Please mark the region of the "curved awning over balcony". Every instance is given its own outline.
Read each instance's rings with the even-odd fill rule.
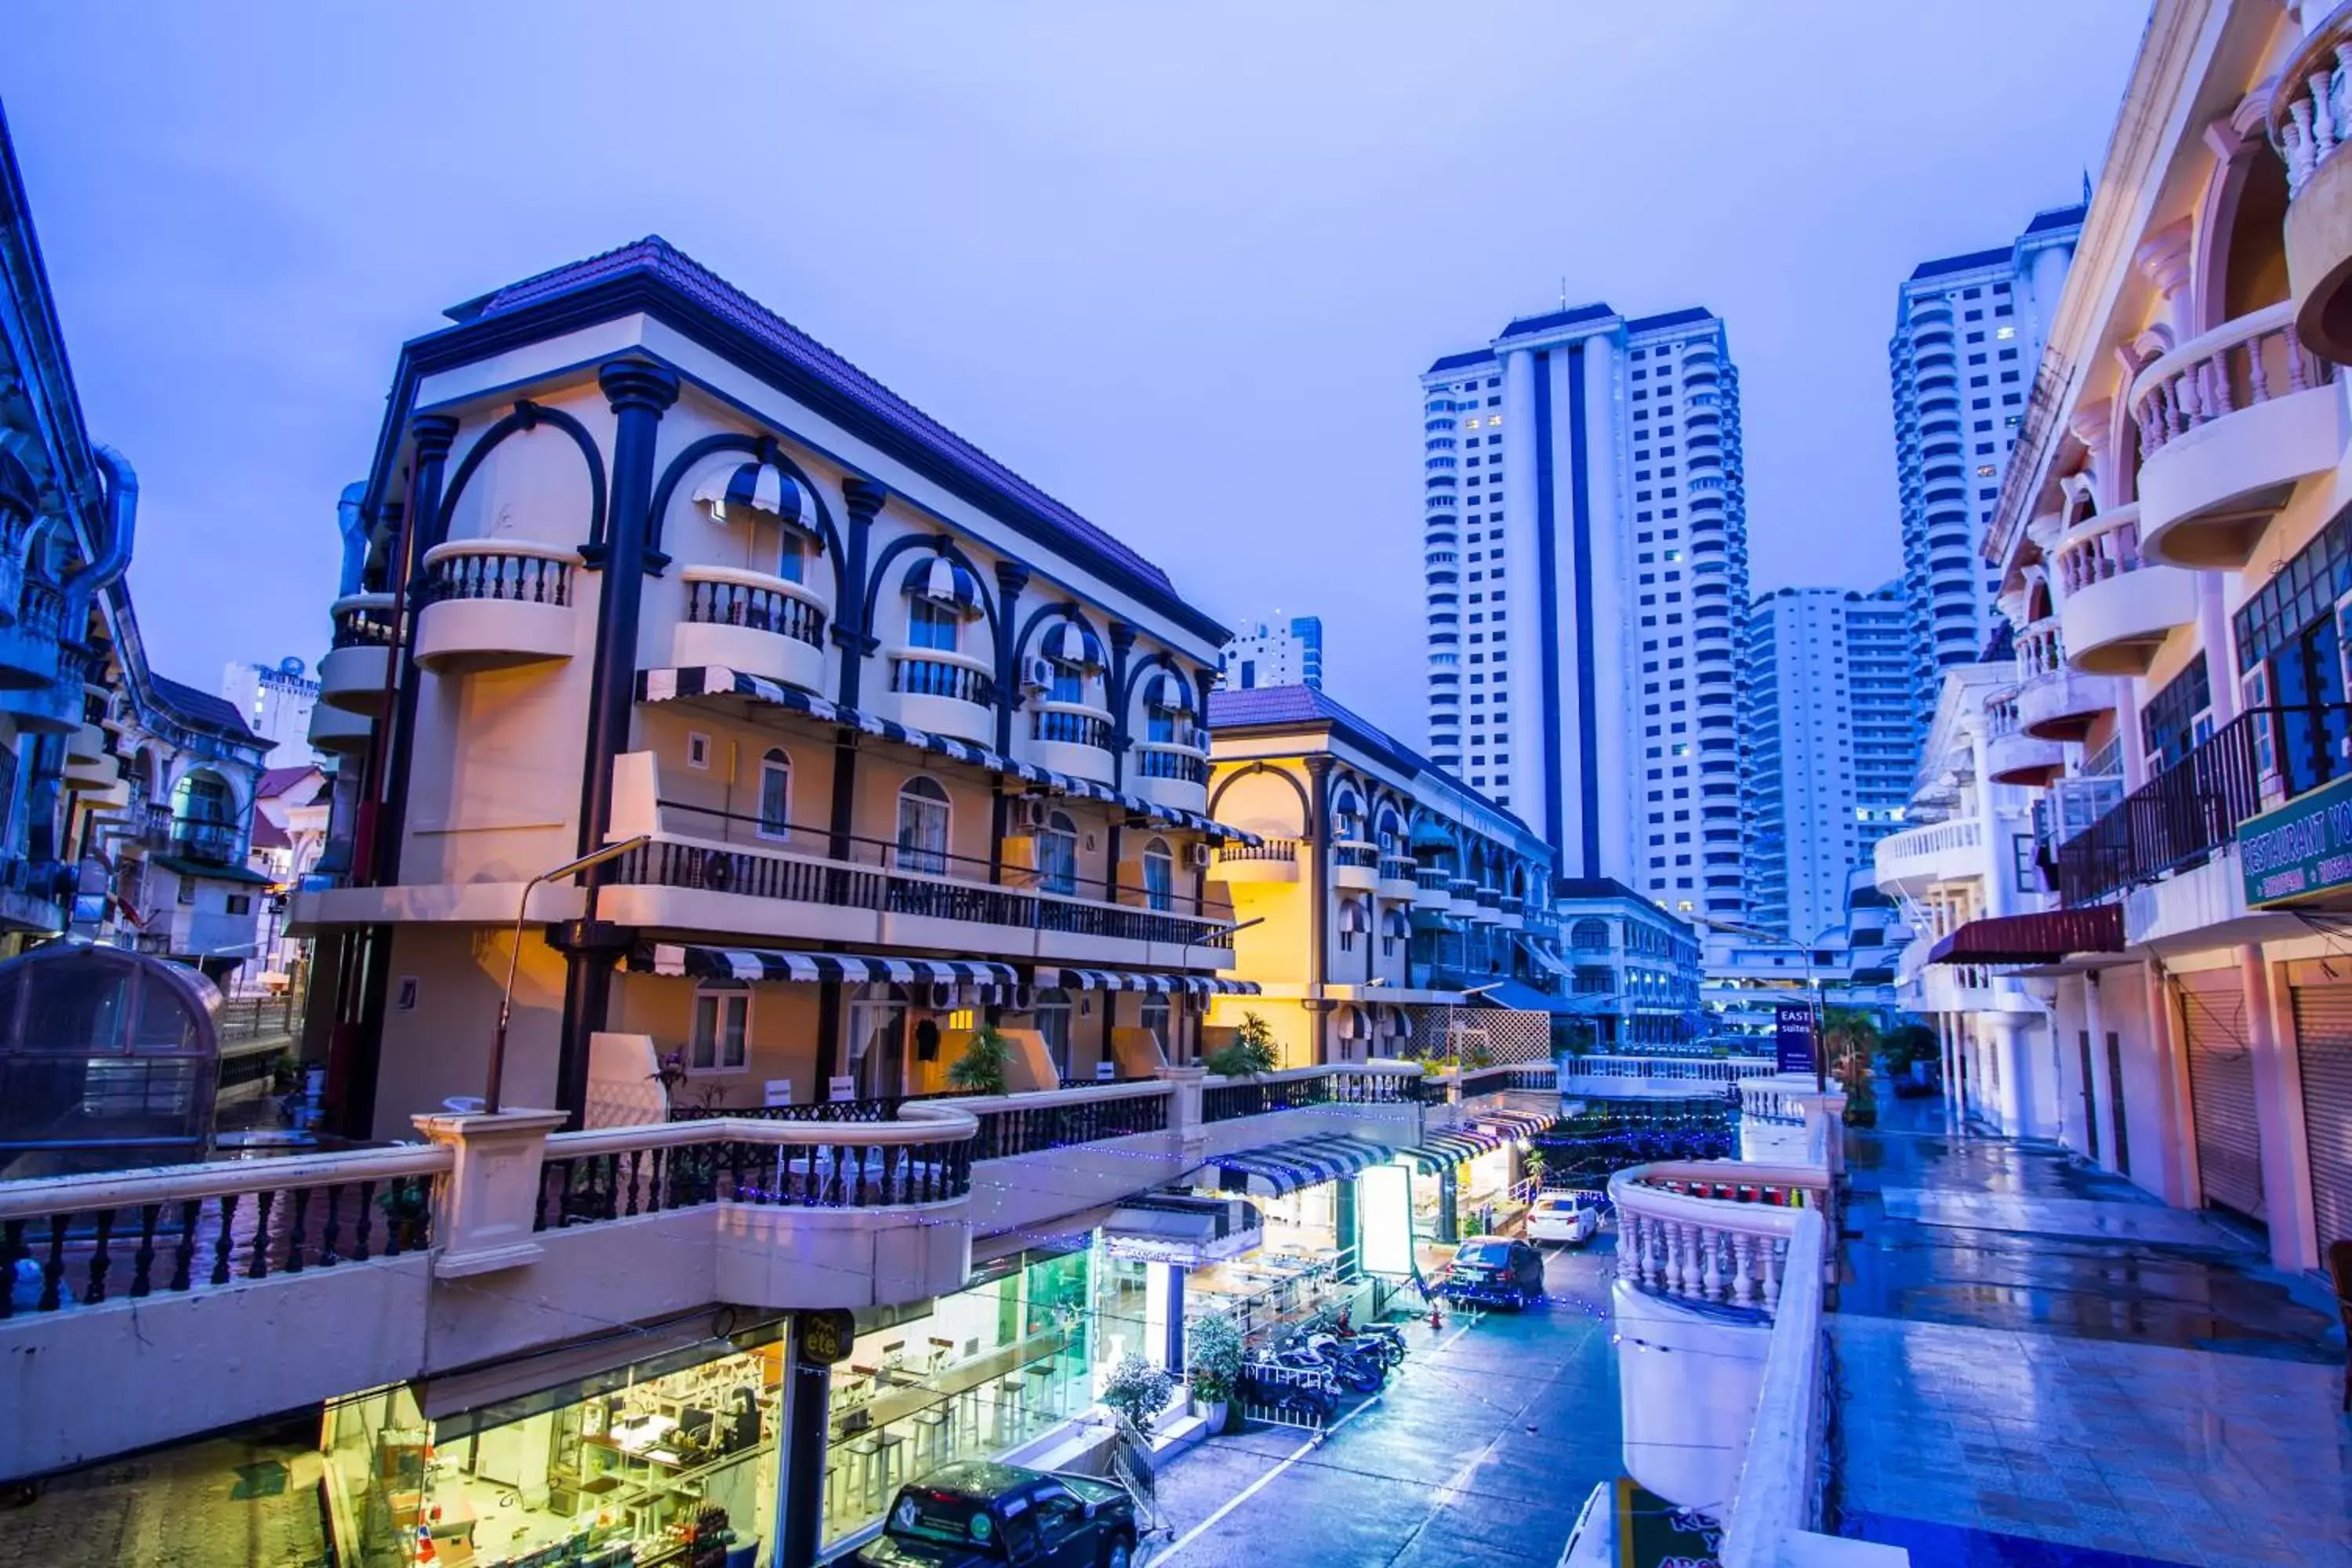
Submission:
[[[1019,982],[1013,965],[991,961],[870,956],[827,952],[659,943],[640,948],[629,956],[626,966],[633,973],[746,982],[792,983],[908,984],[918,982],[969,983],[1010,986]]]
[[[1497,1130],[1508,1142],[1531,1139],[1549,1131],[1559,1118],[1538,1113],[1499,1109],[1482,1110],[1471,1111],[1474,1120],[1483,1126]]]
[[[1013,777],[1056,794],[1106,803],[1149,820],[1192,831],[1216,840],[1260,845],[1260,836],[1218,822],[1203,815],[1116,790],[1108,785],[1012,758],[964,740],[919,730],[838,703],[794,687],[723,666],[646,669],[638,675],[637,700],[649,702],[694,698],[733,697],[783,709]]]
[[[1332,1181],[1353,1176],[1392,1157],[1392,1151],[1382,1145],[1346,1136],[1327,1136],[1299,1139],[1221,1157],[1197,1169],[1183,1180],[1194,1185],[1208,1185],[1223,1191],[1277,1198]]]
[[[2117,903],[2031,914],[1981,919],[1966,923],[1935,944],[1926,963],[1960,964],[2043,964],[2058,963],[2070,954],[2084,952],[2122,952],[2126,946],[2122,909]]]

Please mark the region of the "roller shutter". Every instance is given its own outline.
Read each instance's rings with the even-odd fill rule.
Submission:
[[[2293,993],[2297,1047],[2316,1237],[2323,1260],[2331,1241],[2352,1239],[2352,984],[2294,987]]]
[[[2239,975],[2233,971],[2195,973],[2180,976],[2196,1152],[2205,1203],[2258,1220],[2265,1218],[2260,1141],[2245,1004]]]

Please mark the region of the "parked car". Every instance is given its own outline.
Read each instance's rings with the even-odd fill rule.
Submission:
[[[983,1461],[957,1461],[903,1486],[887,1516],[883,1532],[854,1560],[871,1568],[965,1568],[969,1565],[1011,1563],[1019,1568],[1129,1568],[1139,1533],[1132,1499],[1121,1485],[1095,1478],[1046,1472]]]
[[[1452,1261],[1432,1287],[1432,1292],[1446,1300],[1522,1308],[1544,1296],[1545,1287],[1542,1254],[1529,1243],[1486,1234],[1462,1242]]]
[[[1590,1194],[1552,1193],[1538,1195],[1526,1218],[1525,1236],[1528,1240],[1580,1246],[1590,1241],[1600,1230],[1600,1211],[1597,1204]]]

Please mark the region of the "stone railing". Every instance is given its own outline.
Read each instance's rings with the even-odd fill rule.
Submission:
[[[1827,1560],[1807,1547],[1829,1548],[1829,1542],[1805,1541],[1822,1522],[1823,1457],[1830,1412],[1822,1326],[1825,1284],[1835,1266],[1827,1217],[1814,1211],[1781,1211],[1790,1222],[1782,1254],[1785,1276],[1765,1355],[1756,1414],[1725,1521],[1719,1561],[1724,1568],[1773,1568],[1798,1562]]]
[[[2340,8],[2305,36],[2295,57],[2281,72],[2266,114],[2271,141],[2286,166],[2290,197],[2297,196],[2320,166],[2352,139],[2352,12]]]
[[[425,603],[485,600],[565,606],[571,603],[572,574],[582,559],[572,551],[516,539],[477,539],[449,542],[434,547],[423,558],[425,577],[421,594]]]
[[[1400,1104],[1416,1101],[1422,1088],[1422,1072],[1417,1063],[1368,1062],[1357,1064],[1283,1069],[1244,1079],[1208,1075],[1202,1079],[1201,1121],[1214,1122],[1280,1110],[1330,1104]]]
[[[2138,549],[2138,506],[2134,502],[2082,522],[2066,534],[2054,552],[2054,573],[2062,593],[2071,595],[2091,584],[2137,571],[2145,564]]]
[[[2328,383],[2334,368],[2307,352],[2295,335],[2294,302],[2285,301],[2252,312],[2194,338],[2151,362],[2133,381],[2128,404],[2139,434],[2143,461],[2172,440],[2239,410]]]
[[[1670,1297],[1773,1311],[1781,1297],[1797,1209],[1827,1209],[1832,1186],[1826,1168],[1710,1161],[1659,1163],[1629,1168],[1612,1176],[1608,1188],[1619,1224],[1618,1274],[1640,1289]]]
[[[1981,826],[1977,818],[1969,817],[1906,829],[1880,839],[1873,849],[1876,874],[1882,877],[1899,873],[1901,862],[1979,847],[1981,842]]]
[[[2030,624],[2017,632],[2015,640],[2017,662],[2021,679],[2028,681],[2060,673],[2064,668],[2060,624],[2054,616]]]
[[[1768,1058],[1721,1058],[1596,1055],[1562,1058],[1558,1068],[1560,1078],[1612,1078],[1729,1083],[1777,1072],[1777,1061]]]
[[[1793,1084],[1775,1079],[1756,1079],[1739,1084],[1742,1117],[1782,1126],[1802,1126],[1804,1119],[1802,1098],[1805,1090]]]
[[[395,637],[397,597],[388,593],[359,593],[338,598],[331,607],[332,649],[358,647],[389,647]]]

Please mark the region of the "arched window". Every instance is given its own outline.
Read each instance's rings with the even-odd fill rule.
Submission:
[[[950,810],[948,794],[935,779],[920,774],[909,779],[899,793],[897,845],[899,868],[934,875],[944,875],[948,868]]]
[[[1353,841],[1359,839],[1361,829],[1362,807],[1360,799],[1352,788],[1342,786],[1333,797],[1333,824],[1335,839]]]
[[[1595,917],[1578,920],[1571,928],[1571,946],[1577,952],[1604,952],[1610,947],[1607,922]]]
[[[787,840],[791,835],[791,763],[788,754],[782,748],[771,748],[765,752],[761,764],[758,830],[760,837],[774,840]]]
[[[1045,828],[1038,836],[1037,858],[1039,886],[1048,892],[1072,897],[1077,891],[1077,835],[1074,822],[1066,814],[1057,811],[1051,814]]]
[[[1165,911],[1173,908],[1173,856],[1165,839],[1155,837],[1147,843],[1142,855],[1143,882],[1148,906],[1152,910]]]
[[[1384,916],[1382,923],[1382,952],[1384,956],[1394,956],[1401,943],[1410,942],[1410,920],[1402,910],[1391,908]]]
[[[1188,683],[1179,675],[1163,668],[1152,674],[1145,683],[1142,695],[1146,723],[1145,741],[1163,744],[1194,743],[1191,733],[1194,701]]]

